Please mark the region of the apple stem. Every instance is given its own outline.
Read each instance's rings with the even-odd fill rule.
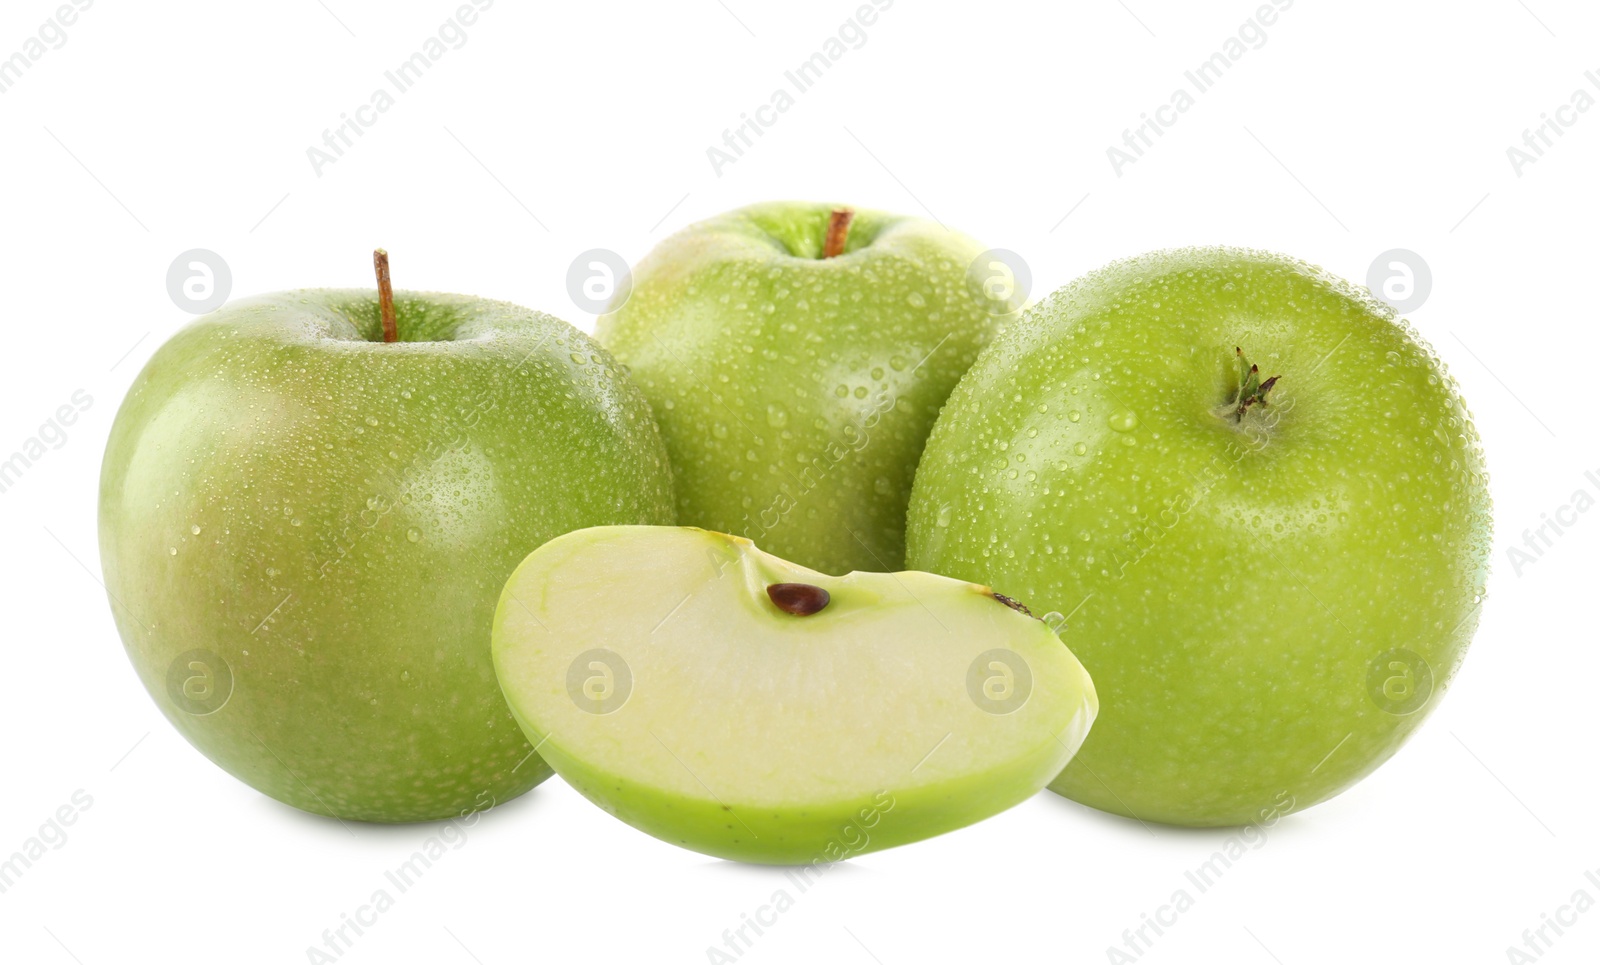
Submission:
[[[1262,380],[1257,366],[1248,362],[1240,348],[1236,346],[1236,354],[1239,364],[1239,386],[1237,394],[1229,403],[1236,422],[1242,421],[1245,414],[1252,405],[1258,404],[1264,407],[1268,405],[1267,394],[1282,376],[1275,376]]]
[[[824,259],[832,258],[842,254],[846,246],[849,229],[855,212],[847,207],[833,209],[830,215],[822,253]]]
[[[398,341],[398,335],[388,254],[385,249],[379,248],[374,251],[373,258],[377,281],[384,343],[392,343]]]

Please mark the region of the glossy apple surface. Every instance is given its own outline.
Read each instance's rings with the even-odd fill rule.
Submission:
[[[966,275],[982,246],[931,221],[864,210],[853,213],[840,255],[823,257],[832,205],[793,202],[756,205],[694,225],[665,240],[634,269],[631,296],[598,321],[596,337],[626,364],[654,407],[676,474],[680,523],[747,536],[777,555],[826,572],[900,570],[904,556],[904,516],[917,460],[940,406],[995,327],[996,313],[1009,307],[974,295]]]
[[[527,553],[554,535],[600,523],[673,521],[670,472],[646,403],[606,352],[563,321],[511,305],[450,295],[396,293],[400,342],[382,343],[375,292],[319,290],[267,296],[229,306],[189,325],[159,350],[133,384],[112,428],[101,479],[100,544],[106,585],[128,654],[155,703],[192,744],[239,779],[296,807],[349,820],[404,821],[443,818],[515,797],[550,774],[516,728],[495,682],[489,648],[490,617],[504,580]]]
[[[1414,330],[1366,293],[1295,259],[1221,248],[1161,252],[1114,264],[1063,289],[1030,310],[980,357],[941,415],[919,469],[907,524],[910,565],[992,585],[1062,619],[1062,635],[1094,676],[1104,709],[1091,737],[1052,788],[1088,805],[1146,820],[1189,825],[1242,825],[1317,803],[1349,787],[1392,755],[1439,700],[1476,628],[1490,542],[1490,498],[1478,438],[1455,384]],[[1274,383],[1259,403],[1241,407],[1238,347]]]
[[[763,863],[826,863],[959,828],[1010,807],[1044,787],[1078,748],[1096,713],[1095,690],[1082,666],[1043,623],[1014,609],[985,587],[924,573],[825,575],[759,551],[746,539],[677,527],[599,527],[562,536],[530,555],[507,583],[495,617],[494,657],[502,687],[528,738],[570,785],[620,819],[664,840],[716,856]]]

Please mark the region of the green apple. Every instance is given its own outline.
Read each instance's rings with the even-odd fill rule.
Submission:
[[[666,454],[645,401],[603,349],[557,318],[503,303],[451,295],[395,293],[395,343],[381,341],[379,300],[372,291],[313,290],[265,296],[228,306],[189,325],[159,350],[135,381],[112,426],[100,483],[100,542],[105,581],[124,643],[140,678],[164,714],[199,751],[254,788],[299,808],[346,819],[408,821],[442,818],[514,797],[549,775],[512,720],[494,678],[488,641],[493,607],[506,578],[530,549],[569,530],[602,523],[671,523],[673,498]]]
[[[1367,293],[1297,260],[1247,250],[1211,248],[1156,253],[1114,264],[1061,290],[1032,309],[986,350],[953,395],[927,445],[908,514],[908,554],[912,566],[1002,586],[1046,610],[1093,675],[1108,708],[1080,754],[1051,787],[1086,805],[1142,819],[1188,825],[1233,825],[1267,820],[1337,795],[1390,757],[1431,709],[1462,660],[1476,625],[1490,543],[1490,500],[1479,440],[1454,382],[1413,330]]]
[[[939,834],[990,816],[1034,794],[1061,770],[1086,735],[1098,708],[1093,686],[1083,668],[1049,628],[988,588],[925,573],[825,575],[761,552],[746,539],[689,528],[617,526],[582,530],[551,541],[529,556],[507,583],[495,615],[492,652],[502,688],[527,737],[567,782],[616,817],[663,840],[715,856],[765,863],[825,863]]]
[[[671,457],[677,483],[679,522],[754,538],[775,554],[827,572],[900,569],[904,562],[904,512],[921,448],[942,404],[1012,302],[974,292],[967,273],[982,248],[969,238],[922,219],[808,203],[770,203],[733,211],[685,229],[659,245],[633,271],[631,295],[597,321],[597,337],[627,366],[651,402]]]

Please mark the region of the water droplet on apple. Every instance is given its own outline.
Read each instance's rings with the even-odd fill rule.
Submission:
[[[409,542],[415,543],[419,541],[421,537],[421,535],[418,530],[413,528],[408,530],[406,535]]]
[[[786,409],[782,405],[775,403],[770,403],[767,408],[767,418],[768,424],[774,427],[782,427],[788,424],[788,414]]]
[[[1085,443],[1079,442],[1074,445],[1074,453],[1081,456],[1087,454],[1087,447]]]
[[[197,524],[191,526],[191,533],[194,535],[198,535],[202,532],[202,527]]]
[[[913,292],[908,295],[906,300],[908,305],[917,308],[921,308],[925,306],[926,302],[922,295],[916,292]]]
[[[375,416],[369,415],[365,418],[366,425],[374,427],[379,426],[379,421]]]
[[[935,521],[937,526],[942,528],[948,527],[952,519],[953,513],[953,508],[949,505],[942,505],[939,510]]]
[[[1136,414],[1129,410],[1120,410],[1108,417],[1108,427],[1117,432],[1127,432],[1132,430],[1139,424]]]
[[[1081,413],[1077,410],[1071,410],[1068,414],[1069,421],[1075,423],[1081,420]]]

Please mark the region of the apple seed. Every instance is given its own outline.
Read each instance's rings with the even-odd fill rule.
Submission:
[[[830,595],[827,590],[811,584],[801,583],[777,583],[767,586],[768,596],[779,609],[797,616],[808,616],[823,610],[830,603]]]

